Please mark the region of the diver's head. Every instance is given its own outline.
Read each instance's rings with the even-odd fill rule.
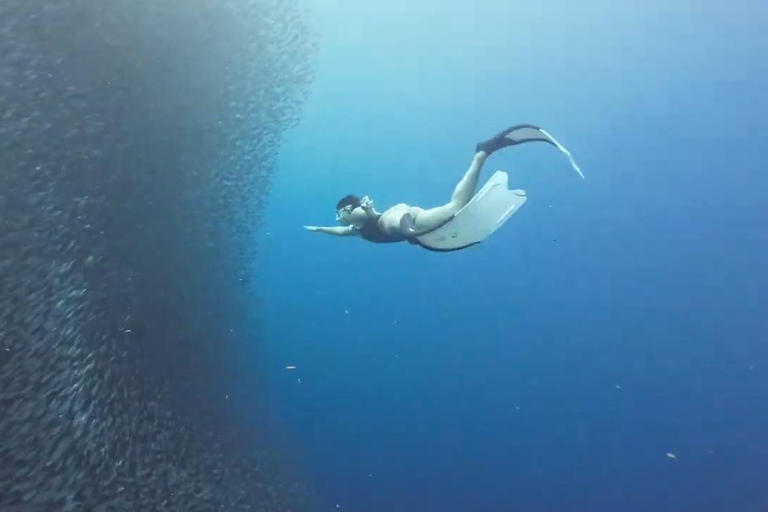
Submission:
[[[336,206],[337,215],[336,216],[337,221],[345,225],[354,225],[358,228],[362,226],[367,218],[367,214],[361,206],[361,201],[359,197],[353,194],[350,194],[339,200]]]

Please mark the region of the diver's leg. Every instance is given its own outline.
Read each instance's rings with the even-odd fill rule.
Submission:
[[[475,193],[482,168],[484,163],[488,156],[484,151],[477,151],[469,168],[456,187],[452,195],[450,204],[458,206],[457,211],[464,206],[471,200]]]
[[[529,141],[541,140],[553,143],[550,137],[539,128],[532,125],[517,125],[508,128],[488,139],[477,144],[475,156],[470,167],[455,189],[450,202],[442,206],[426,210],[414,207],[400,221],[400,231],[412,235],[428,232],[441,226],[470,201],[474,195],[483,165],[488,156],[503,148]]]
[[[457,211],[468,203],[474,195],[483,164],[488,157],[495,152],[501,149],[521,142],[527,140],[533,140],[533,138],[525,139],[516,135],[520,130],[528,128],[534,129],[533,125],[519,125],[505,129],[491,138],[481,142],[476,145],[476,152],[472,164],[454,191],[451,201],[448,205],[458,206]]]
[[[456,187],[449,202],[444,205],[426,210],[413,206],[410,211],[410,218],[405,218],[403,222],[412,224],[409,232],[424,233],[440,227],[469,202],[475,194],[481,170],[488,155],[483,151],[477,151],[469,168]]]

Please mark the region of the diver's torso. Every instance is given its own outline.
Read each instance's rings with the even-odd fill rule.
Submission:
[[[374,243],[395,243],[407,240],[397,232],[392,232],[386,229],[386,225],[382,221],[383,215],[379,216],[380,217],[368,219],[364,225],[358,229],[359,236],[368,241]]]

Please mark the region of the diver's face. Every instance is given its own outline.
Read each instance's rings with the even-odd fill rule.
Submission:
[[[359,228],[365,222],[367,215],[365,211],[360,207],[353,208],[351,205],[349,205],[337,211],[337,220],[344,225],[355,225]]]

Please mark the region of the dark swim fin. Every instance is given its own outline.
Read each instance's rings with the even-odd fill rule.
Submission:
[[[542,131],[540,127],[528,124],[521,124],[506,129],[488,140],[478,143],[476,147],[476,151],[484,151],[489,155],[498,150],[506,147],[532,141],[544,141],[554,145],[554,142]]]
[[[524,143],[537,141],[546,142],[556,147],[568,157],[572,166],[583,179],[584,176],[571,155],[561,144],[542,128],[534,125],[526,124],[522,124],[508,128],[491,138],[476,145],[476,152],[482,151],[489,155],[498,150],[507,147]]]

